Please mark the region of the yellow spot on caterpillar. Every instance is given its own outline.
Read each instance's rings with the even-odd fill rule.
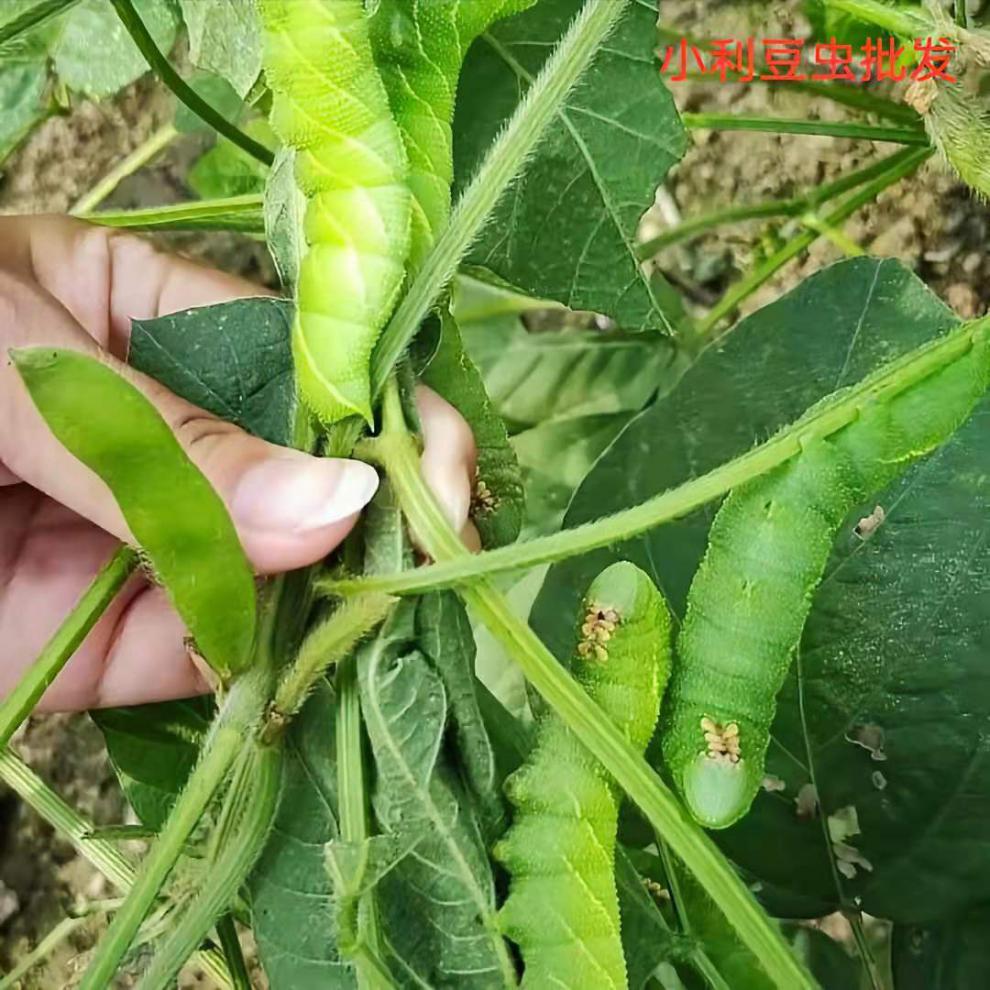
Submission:
[[[490,490],[485,482],[479,478],[476,482],[472,495],[471,504],[471,515],[489,514],[493,512],[498,508],[499,502],[498,498]]]
[[[734,722],[722,726],[708,717],[703,717],[700,723],[707,748],[706,754],[709,759],[719,763],[736,764],[740,762],[741,757],[740,730],[738,724]]]
[[[581,640],[578,646],[578,652],[581,657],[587,659],[593,658],[602,664],[608,660],[607,644],[621,620],[616,610],[593,605],[587,611],[581,629]]]

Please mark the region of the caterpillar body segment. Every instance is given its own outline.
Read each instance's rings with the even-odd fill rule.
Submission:
[[[984,330],[974,335],[973,348],[890,400],[865,405],[858,419],[832,436],[809,445],[799,456],[728,495],[710,530],[708,549],[689,590],[687,610],[677,641],[677,659],[662,719],[664,761],[695,819],[710,828],[726,828],[745,814],[760,787],[777,694],[786,676],[840,525],[857,504],[873,496],[913,462],[941,445],[965,421],[990,382],[990,347]]]
[[[494,851],[511,875],[511,892],[499,915],[504,933],[520,946],[525,965],[523,987],[604,990],[627,987],[614,873],[619,794],[610,777],[581,742],[557,717],[548,715],[540,724],[537,742],[526,763],[507,781],[506,792],[515,809],[514,824]],[[573,675],[637,750],[644,750],[655,729],[661,695],[669,674],[671,619],[664,600],[645,573],[623,561],[604,570],[590,586],[581,620]]]
[[[405,149],[371,51],[368,20],[361,0],[258,0],[264,23],[266,76],[273,93],[272,126],[282,141],[296,151],[295,177],[306,203],[293,348],[299,388],[305,402],[326,426],[353,414],[371,419],[370,357],[382,328],[391,313],[404,279],[409,246],[411,202]]]
[[[411,267],[415,269],[448,219],[451,205],[451,185],[453,180],[452,127],[460,71],[470,45],[496,21],[531,7],[535,0],[382,0],[371,17],[371,40],[396,121],[400,128],[410,163],[409,185],[413,193]]]

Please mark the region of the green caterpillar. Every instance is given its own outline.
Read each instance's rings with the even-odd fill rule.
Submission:
[[[371,421],[370,356],[402,286],[409,246],[411,205],[405,149],[373,58],[363,0],[258,0],[264,24],[266,77],[274,95],[271,122],[281,141],[296,150],[296,183],[307,202],[304,223],[305,253],[301,260],[297,290],[298,312],[293,332],[293,349],[301,397],[326,426],[356,413]]]
[[[677,659],[662,719],[662,738],[665,762],[690,811],[701,824],[714,828],[728,827],[745,814],[760,787],[777,694],[785,678],[839,527],[852,509],[884,487],[914,461],[943,444],[966,419],[990,382],[990,338],[987,328],[977,328],[969,350],[886,402],[871,401],[851,424],[826,439],[810,443],[798,457],[730,493],[712,524],[707,552],[691,585],[685,619],[677,639]]]
[[[402,133],[410,164],[409,184],[413,196],[411,266],[416,267],[449,217],[451,202],[451,186],[453,178],[452,125],[459,74],[469,47],[492,23],[532,6],[537,0],[430,0],[411,3],[407,0],[380,0],[371,20],[371,41],[395,118]]]
[[[558,718],[550,716],[541,723],[537,740],[526,764],[507,780],[506,791],[516,810],[514,825],[493,852],[512,875],[510,894],[499,915],[504,933],[520,946],[525,964],[523,987],[604,990],[628,986],[619,930],[619,912],[614,873],[619,793],[608,775],[575,735]],[[665,602],[647,575],[630,563],[621,562],[608,567],[590,584],[581,618],[574,675],[595,701],[637,749],[644,750],[653,733],[670,667],[671,620]]]

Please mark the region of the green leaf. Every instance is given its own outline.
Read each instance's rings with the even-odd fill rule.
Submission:
[[[130,805],[143,823],[156,831],[164,824],[175,798],[181,790],[198,757],[199,748],[214,713],[214,705],[211,697],[127,708],[92,711],[90,715],[103,734],[111,762]]]
[[[290,339],[293,305],[277,298],[255,297],[194,309],[155,319],[133,321],[129,363],[161,382],[177,395],[271,442],[286,445],[290,443],[293,394]]]
[[[48,105],[45,96],[48,79],[47,60],[43,57],[10,60],[5,55],[0,72],[0,165],[34,127],[48,115]]]
[[[203,199],[209,199],[263,193],[269,168],[240,147],[224,137],[219,137],[215,146],[200,157],[188,171],[186,181],[190,188]],[[275,142],[271,129],[266,120],[257,118],[240,127],[244,132],[266,147],[273,148]]]
[[[985,669],[988,592],[988,406],[986,402],[942,451],[920,463],[875,500],[887,510],[887,521],[864,543],[851,534],[857,519],[873,511],[873,502],[857,511],[843,529],[805,631],[800,660],[780,697],[767,769],[786,789],[760,796],[748,818],[717,837],[731,857],[765,884],[767,902],[803,903],[808,912],[824,913],[841,902],[896,921],[927,921],[990,895],[990,866],[984,822],[990,811],[990,768],[982,726],[990,711]],[[745,320],[701,358],[676,389],[631,423],[583,483],[566,518],[569,526],[630,505],[744,452],[826,394],[952,326],[956,318],[897,262],[862,259],[837,265],[809,279],[791,294]],[[702,553],[715,505],[626,545],[554,567],[534,609],[534,625],[560,654],[566,649],[568,629],[559,617],[572,611],[588,578],[612,559],[627,556],[651,572],[678,612]],[[845,840],[860,862],[843,862],[837,887],[830,858],[838,855],[817,816],[798,817],[794,798],[809,781],[809,750],[825,815],[856,816],[860,833]]]
[[[657,4],[635,0],[615,33],[609,38],[513,188],[505,195],[469,257],[530,294],[555,299],[575,309],[607,314],[626,330],[672,329],[635,254],[635,234],[641,216],[652,205],[657,186],[685,150],[685,136],[672,101],[662,83],[655,58]],[[496,25],[473,47],[464,66],[454,127],[455,173],[462,188],[475,171],[487,146],[512,112],[559,37],[582,4],[582,0],[543,0],[526,13]]]
[[[492,745],[479,707],[477,681],[474,670],[475,642],[465,608],[458,597],[450,591],[425,596],[418,600],[416,610],[417,642],[432,662],[443,683],[449,705],[449,715],[456,735],[459,769],[474,802],[486,841],[489,845],[502,834],[505,824],[505,808],[501,793],[501,781]]]
[[[325,858],[326,845],[339,838],[333,692],[324,681],[318,687],[286,735],[283,794],[270,839],[250,881],[253,925],[260,956],[272,990],[353,990],[358,986],[352,967],[341,960],[337,948],[335,897]]]
[[[54,52],[56,70],[62,82],[92,98],[109,97],[148,71],[149,66],[107,0],[85,0],[66,15],[61,35]],[[135,8],[149,30],[159,49],[168,52],[175,41],[178,25],[176,12],[170,0],[134,0]]]
[[[977,906],[960,916],[951,917],[935,924],[920,926],[894,926],[891,951],[894,990],[969,990],[990,985],[990,942],[986,936],[990,925],[990,909],[985,904]]]
[[[465,353],[455,318],[450,313],[443,313],[440,343],[422,377],[423,381],[459,410],[472,428],[477,448],[477,480],[471,516],[486,548],[514,542],[521,529],[524,509],[524,495],[520,469],[502,420],[491,404],[479,372]]]
[[[205,72],[198,72],[187,81],[191,89],[225,118],[236,124],[245,108],[243,101],[227,80],[221,76]],[[175,112],[175,127],[181,133],[190,133],[203,132],[212,136],[216,133],[211,126],[183,103],[178,101]]]
[[[403,846],[415,842],[415,848],[380,882],[378,905],[386,941],[395,967],[416,985],[479,988],[515,986],[513,967],[497,927],[494,884],[481,832],[458,776],[440,752],[448,706],[442,680],[418,650],[380,641],[361,650],[359,664],[362,708],[378,771],[373,800],[377,818],[385,832],[396,835]]]
[[[193,636],[199,651],[223,677],[243,668],[252,658],[256,619],[256,596],[253,576],[224,503],[188,457],[159,413],[142,393],[103,362],[78,352],[31,347],[10,354],[38,409],[59,441],[109,486],[128,525]]]
[[[263,43],[260,22],[255,4],[244,0],[178,0],[189,34],[190,58],[194,65],[225,78],[242,98],[253,85],[261,71]]]
[[[283,145],[276,153],[275,161],[269,173],[264,192],[264,220],[268,247],[284,289],[291,290],[297,282],[300,263],[305,247],[302,241],[306,200],[296,183],[294,171],[295,150]]]

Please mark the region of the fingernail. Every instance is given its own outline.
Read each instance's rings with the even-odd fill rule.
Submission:
[[[322,528],[354,515],[367,505],[377,489],[379,481],[375,470],[364,462],[341,459],[318,458],[295,452],[287,452],[260,462],[248,469],[239,482],[232,505],[235,521],[241,526],[270,531],[306,532]]]

